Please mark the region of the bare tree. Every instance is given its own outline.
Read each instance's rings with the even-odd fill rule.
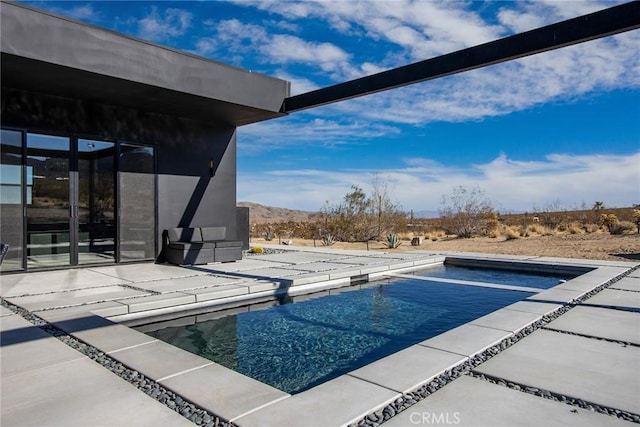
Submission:
[[[494,210],[490,201],[486,199],[483,191],[478,187],[468,190],[462,186],[458,186],[453,189],[452,194],[443,196],[440,211],[439,209],[442,224],[447,232],[462,238],[469,238],[484,233],[487,227],[487,222],[490,218]]]
[[[373,180],[373,188],[371,196],[371,201],[373,210],[372,214],[376,217],[376,239],[380,240],[389,233],[394,233],[406,226],[406,214],[402,212],[399,203],[394,203],[391,199],[391,192],[388,181],[380,179],[376,173]]]

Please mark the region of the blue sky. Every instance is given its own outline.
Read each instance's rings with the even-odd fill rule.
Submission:
[[[540,210],[553,205],[572,210],[602,200],[606,206],[629,206],[640,201],[640,30],[634,31],[477,70],[297,113],[287,117],[238,128],[238,200],[303,210],[319,210],[325,202],[338,203],[354,184],[370,192],[375,178],[387,183],[393,200],[407,211],[435,211],[455,186],[480,187],[500,212]],[[618,2],[548,1],[426,1],[422,0],[316,1],[166,1],[24,2],[77,19],[233,65],[291,81],[294,95],[461,49],[615,5]]]

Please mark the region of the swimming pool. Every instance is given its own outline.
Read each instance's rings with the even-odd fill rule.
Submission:
[[[512,290],[485,288],[425,280],[424,276],[458,280],[489,281],[500,284],[542,288],[554,286],[566,277],[534,275],[503,271],[442,266],[417,273],[421,277],[384,280],[325,292],[322,296],[308,295],[293,304],[291,298],[283,299],[279,304],[263,309],[247,306],[228,315],[221,311],[219,318],[185,326],[170,326],[144,333],[206,358],[284,391],[294,394],[366,365],[381,358],[525,298],[533,293]]]

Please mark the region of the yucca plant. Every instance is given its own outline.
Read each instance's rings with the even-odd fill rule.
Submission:
[[[266,231],[264,235],[264,239],[267,241],[272,241],[274,237],[274,233],[271,231]]]
[[[386,244],[388,248],[393,249],[397,248],[401,245],[401,241],[397,234],[390,234],[387,236],[387,240]]]
[[[335,240],[334,237],[330,234],[326,234],[322,239],[322,245],[325,246],[332,246],[335,244]]]

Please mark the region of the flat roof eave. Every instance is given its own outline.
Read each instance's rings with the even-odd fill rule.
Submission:
[[[214,121],[238,126],[285,115],[280,112],[283,101],[289,94],[290,82],[241,69],[137,39],[15,3],[9,3],[2,1],[0,11],[2,18],[1,36],[2,68],[2,86],[68,97],[92,100],[200,120]]]

